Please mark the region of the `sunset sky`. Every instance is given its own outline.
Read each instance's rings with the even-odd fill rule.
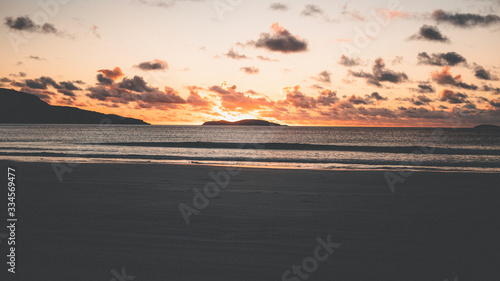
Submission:
[[[52,105],[68,105],[90,110],[142,119],[153,124],[198,124],[212,120],[264,119],[290,125],[365,126],[453,126],[458,117],[464,126],[486,123],[500,124],[500,1],[386,1],[330,1],[190,0],[78,1],[72,0],[1,1],[0,86],[34,94]]]

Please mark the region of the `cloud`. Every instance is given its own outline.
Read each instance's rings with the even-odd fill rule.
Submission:
[[[55,27],[55,26],[49,23],[45,23],[42,25],[37,24],[27,16],[20,16],[16,18],[10,17],[6,17],[4,24],[12,30],[18,31],[22,31],[34,33],[48,34],[63,35],[63,33],[59,32]]]
[[[239,69],[248,74],[258,74],[259,72],[259,68],[253,66],[249,67],[243,67]]]
[[[138,92],[150,92],[154,90],[154,88],[148,86],[146,81],[145,81],[143,77],[137,76],[135,76],[131,79],[130,79],[126,77],[120,82],[116,85],[120,88]]]
[[[281,26],[277,22],[272,24],[271,28],[273,33],[262,33],[257,41],[250,41],[249,44],[253,45],[258,48],[262,48],[266,49],[270,51],[286,53],[290,53],[303,52],[308,50],[308,42],[305,40],[297,36],[291,34],[288,30]]]
[[[167,63],[168,62],[157,59],[156,59],[152,61],[139,63],[138,65],[134,66],[135,67],[140,69],[144,71],[151,71],[162,70],[164,71],[169,68]]]
[[[148,86],[142,77],[138,76],[134,76],[134,78],[130,79],[126,77],[120,82],[115,84],[106,86],[100,85],[94,87],[90,87],[86,90],[90,91],[86,94],[89,98],[112,103],[106,106],[112,106],[116,103],[123,104],[127,104],[134,102],[141,108],[155,108],[159,109],[174,108],[179,104],[185,104],[186,100],[179,96],[179,93],[170,87],[165,87],[164,91]]]
[[[487,26],[500,23],[500,17],[492,14],[484,16],[483,15],[468,13],[449,13],[442,10],[435,10],[432,14],[432,18],[438,22],[448,23],[454,26],[464,28],[480,26]]]
[[[420,64],[440,66],[454,66],[458,64],[462,64],[466,65],[466,59],[462,56],[456,52],[440,53],[433,53],[429,55],[425,52],[420,52],[417,57],[419,65]]]
[[[137,0],[139,3],[147,5],[153,7],[167,8],[171,8],[176,2],[176,0]]]
[[[92,25],[91,28],[90,28],[93,34],[96,38],[101,39],[101,36],[99,32],[98,31],[98,26],[96,25]]]
[[[381,96],[378,92],[374,92],[369,96],[372,98],[378,101],[387,100],[389,99],[386,97]]]
[[[39,31],[40,27],[40,26],[36,24],[27,16],[21,16],[16,18],[8,17],[5,18],[5,25],[11,29],[21,31],[35,32]]]
[[[379,87],[383,87],[382,86],[381,82],[400,83],[408,80],[408,76],[403,72],[397,72],[387,69],[384,62],[381,58],[377,58],[374,65],[372,68],[372,73],[369,73],[362,71],[357,72],[353,71],[348,72],[355,77],[362,78],[366,79],[367,83],[372,84]]]
[[[35,60],[42,61],[46,60],[47,59],[37,56],[31,55],[27,57],[27,58]]]
[[[238,60],[245,59],[249,59],[246,55],[240,54],[236,51],[233,50],[235,49],[232,49],[228,51],[229,52],[223,55],[225,56],[232,59]]]
[[[433,71],[431,74],[432,79],[439,84],[444,85],[450,85],[464,89],[477,90],[478,88],[476,85],[470,84],[465,83],[461,81],[461,75],[459,75],[453,76],[450,72],[450,67],[446,66],[440,71]]]
[[[124,76],[124,74],[121,69],[122,68],[116,67],[113,70],[105,69],[98,70],[98,72],[102,73],[104,76],[104,77],[111,78],[109,79],[115,80],[120,77]]]
[[[96,77],[99,83],[103,85],[110,85],[114,83],[113,79],[106,77],[101,73],[96,76]]]
[[[500,99],[495,99],[497,100],[491,100],[489,103],[490,105],[496,108],[500,108]]]
[[[304,16],[308,16],[315,17],[324,14],[324,11],[319,7],[317,5],[309,4],[310,5],[306,5],[304,9],[301,13]]]
[[[317,103],[323,106],[330,106],[338,102],[339,100],[339,99],[336,92],[329,90],[325,90],[321,92],[319,97],[317,99]]]
[[[281,3],[272,3],[269,8],[272,10],[282,11],[286,11],[290,8],[286,5]]]
[[[426,84],[419,84],[417,89],[412,88],[411,90],[420,93],[424,94],[429,93],[435,93],[435,89],[432,85]]]
[[[363,104],[365,105],[370,104],[370,101],[367,99],[354,95],[353,95],[347,100],[351,103],[357,105]]]
[[[186,102],[194,107],[207,107],[213,105],[213,103],[209,101],[202,98],[199,94],[198,90],[199,90],[203,89],[196,86],[188,86],[187,89],[189,90],[190,94],[186,100]]]
[[[298,86],[291,87],[287,87],[283,88],[283,92],[287,93],[286,94],[285,102],[294,106],[294,107],[306,109],[310,109],[316,107],[316,100],[313,98],[306,95],[301,92],[300,86],[296,85]]]
[[[474,69],[474,74],[476,78],[483,80],[498,80],[498,77],[494,76],[482,66],[476,65]]]
[[[274,105],[274,102],[270,100],[264,96],[259,97],[259,94],[251,90],[244,92],[246,93],[237,91],[237,87],[234,85],[228,88],[224,82],[221,86],[213,86],[208,89],[217,94],[221,101],[221,106],[224,110],[235,111],[242,113],[246,113],[250,111],[261,110],[267,107]]]
[[[256,57],[258,58],[258,59],[262,61],[275,62],[279,62],[279,60],[277,59],[272,59],[267,57],[261,56],[260,55]]]
[[[359,58],[350,58],[344,55],[343,54],[340,58],[340,59],[338,62],[339,64],[347,67],[357,66],[361,64],[361,62]]]
[[[451,104],[455,104],[470,103],[467,99],[468,98],[467,94],[456,92],[453,91],[448,89],[444,89],[440,94],[440,101],[442,101],[447,102]]]
[[[343,5],[341,13],[347,20],[359,21],[363,21],[367,20],[365,18],[359,11],[355,10],[350,10],[349,11],[348,6],[351,1],[352,0],[349,0]]]
[[[314,79],[320,82],[325,83],[331,83],[331,77],[332,73],[328,71],[325,70],[325,71],[320,72]]]
[[[447,36],[442,35],[438,28],[433,26],[427,25],[425,25],[420,28],[419,33],[414,35],[409,38],[411,40],[423,40],[432,41],[443,42],[447,43],[450,42],[449,38],[445,37]]]
[[[26,78],[25,83],[28,88],[35,89],[47,89],[47,87],[46,83],[43,82],[38,79],[33,80],[31,79],[27,79]]]

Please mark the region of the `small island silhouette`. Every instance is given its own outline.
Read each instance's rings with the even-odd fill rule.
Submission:
[[[203,126],[255,126],[285,126],[287,125],[282,125],[263,120],[253,119],[244,119],[246,120],[242,120],[233,122],[223,120],[217,121],[211,121],[203,123]]]
[[[500,126],[493,125],[489,124],[484,124],[476,126],[475,125],[474,129],[479,130],[500,130]]]
[[[43,101],[37,96],[31,94],[3,88],[0,88],[0,123],[7,124],[105,124],[122,124],[145,125],[150,125],[142,120],[132,118],[128,118],[112,114],[105,114],[92,111],[84,110],[75,107],[63,106],[53,106]]]

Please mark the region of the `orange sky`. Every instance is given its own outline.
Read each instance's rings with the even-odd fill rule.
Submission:
[[[58,2],[58,6],[44,7],[37,1],[26,0],[1,4],[1,34],[0,86],[34,94],[53,105],[64,105],[142,119],[153,124],[198,124],[212,120],[262,119],[290,125],[353,126],[408,126],[417,127],[454,126],[459,118],[461,127],[484,123],[500,124],[500,57],[496,56],[500,40],[499,2],[482,1],[473,5],[468,1],[437,2],[433,1],[348,1],[297,1],[276,5],[277,1],[148,1],[124,3],[119,1]]]

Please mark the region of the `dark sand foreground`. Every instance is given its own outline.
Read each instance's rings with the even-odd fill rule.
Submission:
[[[245,169],[238,175],[231,177],[229,185],[198,214],[191,216],[191,224],[187,226],[178,208],[180,202],[193,206],[193,188],[202,188],[212,180],[208,172],[225,171],[225,167],[166,165],[106,164],[83,164],[63,176],[63,182],[59,183],[50,163],[14,163],[18,178],[17,203],[18,213],[16,274],[14,279],[5,271],[6,242],[0,243],[2,267],[0,280],[67,280],[202,281],[282,280],[283,273],[314,255],[318,237],[325,239],[330,235],[332,242],[341,244],[326,260],[318,263],[316,269],[307,274],[307,280],[356,280],[433,281],[456,280],[463,281],[500,280],[500,174],[433,173],[414,173],[392,193],[380,171],[332,171]],[[294,281],[306,279],[293,273],[286,277]],[[7,170],[8,162],[0,162],[1,170]],[[6,206],[1,206],[3,225]],[[5,201],[6,191],[5,187],[0,198]],[[126,277],[115,278],[113,271]],[[6,184],[6,175],[0,181]]]

